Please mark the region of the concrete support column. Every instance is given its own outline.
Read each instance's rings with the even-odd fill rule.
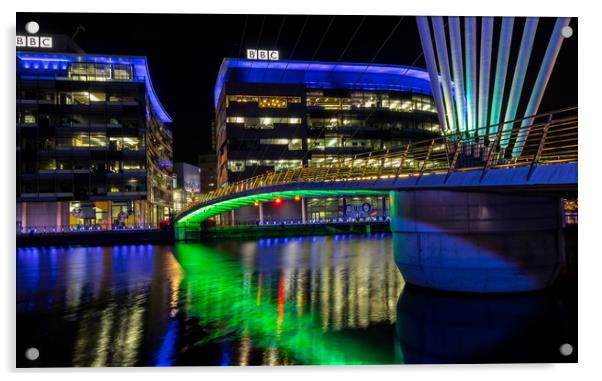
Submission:
[[[301,199],[301,219],[303,224],[305,224],[307,222],[306,209],[306,204],[305,199],[303,196]]]
[[[22,226],[25,230],[28,226],[27,221],[27,208],[28,204],[27,202],[23,202],[21,205],[21,218]]]
[[[64,204],[60,201],[57,202],[56,215],[56,228],[59,232],[62,225],[62,204]]]
[[[263,205],[264,204],[260,202],[258,206],[259,212],[259,221],[262,226],[264,222],[264,220]]]
[[[139,204],[140,205],[139,218],[140,218],[139,223],[143,225],[145,224],[146,218],[145,220],[146,206],[146,202],[143,200],[141,200]]]
[[[347,216],[347,205],[346,198],[343,197],[342,201],[343,201],[342,205],[343,213],[343,219],[346,220]]]
[[[235,224],[235,210],[231,210],[230,213],[231,220],[230,225],[230,226],[234,226]]]
[[[107,215],[108,223],[108,230],[111,230],[112,228],[113,219],[112,212],[112,201],[108,201],[108,211]]]
[[[449,291],[491,293],[530,291],[546,288],[554,282],[565,259],[563,223],[560,198],[540,195],[508,194],[423,190],[393,192],[390,214],[394,243],[395,260],[406,282],[423,287]]]

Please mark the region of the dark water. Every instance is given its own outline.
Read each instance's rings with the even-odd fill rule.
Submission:
[[[576,352],[568,357],[561,356],[558,347],[568,341],[576,348],[576,287],[573,282],[564,282],[548,292],[501,297],[475,297],[437,293],[406,287],[394,264],[391,236],[380,235],[266,239],[247,242],[181,243],[174,246],[138,245],[103,247],[27,248],[17,250],[17,366],[153,366],[188,365],[381,364],[472,362],[549,362],[576,361]],[[40,358],[34,361],[27,360],[23,354],[30,347],[39,348]]]

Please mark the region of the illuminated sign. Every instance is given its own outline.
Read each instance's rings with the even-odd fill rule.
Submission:
[[[339,206],[339,212],[343,212],[343,214],[366,217],[368,217],[376,215],[378,211],[377,209],[372,207],[370,203],[365,202],[360,205],[347,204],[345,210]]]
[[[21,47],[44,48],[49,49],[53,47],[53,38],[46,36],[30,36],[16,35],[16,46]]]
[[[254,60],[275,60],[273,61],[279,60],[279,51],[275,50],[265,50],[247,49],[247,59]]]

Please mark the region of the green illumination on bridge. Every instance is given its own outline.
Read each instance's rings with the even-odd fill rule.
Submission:
[[[177,217],[175,226],[176,230],[183,228],[188,224],[198,224],[213,216],[246,206],[252,205],[256,202],[269,202],[279,197],[283,199],[293,199],[297,196],[306,198],[317,197],[367,196],[374,195],[388,195],[389,191],[369,190],[333,190],[329,189],[319,190],[295,190],[263,193],[250,195],[246,195],[209,204],[201,205],[192,208]]]

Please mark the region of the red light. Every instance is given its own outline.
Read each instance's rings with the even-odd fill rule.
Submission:
[[[277,197],[274,199],[274,203],[279,205],[280,204],[282,203],[282,199],[281,197]]]

